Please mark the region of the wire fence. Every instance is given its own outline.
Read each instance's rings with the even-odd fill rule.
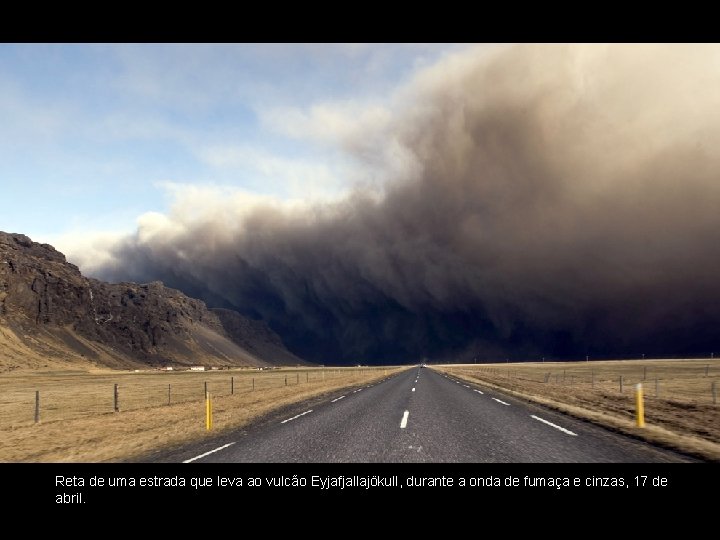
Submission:
[[[12,428],[33,423],[65,420],[94,415],[109,414],[154,407],[163,407],[204,400],[207,391],[214,397],[304,385],[320,384],[343,378],[356,377],[369,373],[383,372],[383,368],[340,368],[336,369],[314,369],[255,371],[251,372],[185,372],[121,373],[117,375],[90,375],[86,374],[49,376],[30,376],[28,380],[13,379],[0,381],[0,428]]]
[[[585,366],[571,366],[540,364],[531,365],[485,366],[480,365],[460,368],[451,368],[452,371],[490,380],[495,382],[540,383],[556,390],[560,388],[593,390],[597,393],[618,394],[632,394],[637,384],[642,384],[646,398],[658,398],[692,403],[717,404],[720,384],[720,363],[716,359],[712,362],[684,362],[648,363],[644,365],[640,362],[627,363],[619,362],[608,363],[604,365],[592,364]]]

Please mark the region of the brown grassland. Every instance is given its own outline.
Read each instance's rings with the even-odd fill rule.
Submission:
[[[713,386],[720,394],[720,360],[636,360],[559,363],[523,363],[468,365],[445,365],[433,367],[462,379],[506,392],[641,439],[712,461],[720,461],[720,404],[714,403]],[[636,427],[635,387],[639,382],[643,387],[645,416],[645,428]],[[622,376],[622,393],[619,385]]]
[[[249,369],[197,372],[139,372],[99,371],[13,372],[0,375],[0,462],[99,462],[139,459],[157,450],[195,441],[245,426],[257,418],[285,406],[344,388],[366,384],[380,379],[402,368],[286,368],[260,372]],[[213,431],[205,431],[205,382],[213,402]],[[35,424],[36,390],[40,395],[40,422]],[[118,384],[118,401],[120,412],[114,412],[114,384]]]
[[[263,371],[244,369],[198,372],[118,371],[85,369],[48,371],[26,370],[0,374],[0,462],[96,462],[140,459],[155,451],[196,441],[248,425],[257,418],[291,404],[353,386],[367,384],[404,368],[364,368],[288,368]],[[713,385],[720,393],[720,360],[629,360],[597,362],[431,366],[465,380],[500,390],[647,441],[713,461],[720,461],[720,405],[714,403]],[[635,384],[643,383],[646,427],[635,426]],[[207,432],[204,423],[204,384],[213,398],[214,430]],[[114,412],[114,384],[118,385],[119,412]],[[36,391],[40,396],[39,423],[35,423]]]

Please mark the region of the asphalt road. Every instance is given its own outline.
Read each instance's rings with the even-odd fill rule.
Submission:
[[[192,445],[159,457],[157,461],[212,462],[470,462],[564,463],[639,462],[643,463],[689,461],[684,457],[553,411],[510,397],[495,390],[453,379],[428,368],[412,368],[373,385],[349,390],[285,409],[252,426],[211,441]]]

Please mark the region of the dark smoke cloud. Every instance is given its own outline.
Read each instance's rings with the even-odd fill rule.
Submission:
[[[222,208],[210,218],[182,223],[171,234],[137,235],[126,239],[114,253],[116,263],[95,273],[107,279],[160,280],[208,302],[266,319],[296,353],[317,361],[386,361],[427,358],[561,357],[638,354],[696,354],[720,349],[720,106],[720,48],[712,46],[520,46],[456,56],[420,75],[405,92],[415,100],[400,115],[391,134],[415,160],[411,173],[385,186],[382,196],[361,190],[335,204],[294,211],[263,203],[237,214]]]

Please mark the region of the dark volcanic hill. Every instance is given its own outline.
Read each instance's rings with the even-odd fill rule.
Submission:
[[[112,284],[84,277],[76,266],[67,262],[64,255],[49,245],[32,242],[27,236],[0,232],[0,370],[33,367],[56,367],[60,364],[81,361],[114,368],[132,368],[166,365],[255,366],[273,364],[295,365],[305,363],[285,348],[280,338],[263,321],[255,321],[229,310],[211,310],[201,301],[187,296],[158,282],[146,284],[124,283]]]
[[[274,364],[285,365],[293,365],[303,362],[297,357],[286,348],[279,335],[270,328],[265,321],[250,319],[233,310],[220,308],[211,308],[210,311],[217,316],[227,334],[235,343],[256,356]]]

